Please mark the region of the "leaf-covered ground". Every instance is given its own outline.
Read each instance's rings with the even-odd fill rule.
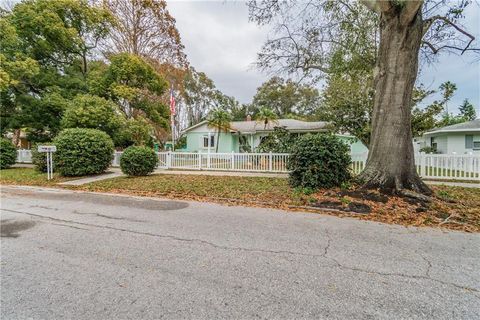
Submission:
[[[480,232],[480,189],[440,186],[432,186],[435,193],[434,201],[427,206],[418,204],[411,200],[397,197],[384,197],[371,191],[367,196],[352,193],[347,190],[333,189],[323,190],[313,193],[292,189],[286,179],[278,178],[243,177],[182,175],[152,175],[145,177],[123,177],[100,181],[72,188],[83,190],[191,200],[216,202],[237,205],[258,206],[303,211],[321,212],[339,216],[348,216],[360,219],[409,226],[422,226],[439,227],[470,232]],[[45,175],[28,168],[0,170],[0,183],[5,184],[17,184],[51,186],[65,178],[56,177],[54,182],[46,182]],[[359,213],[344,211],[353,208],[369,208],[369,213]]]
[[[435,193],[434,201],[426,208],[400,197],[388,197],[386,203],[353,197],[338,189],[323,190],[309,194],[290,188],[286,179],[276,178],[233,177],[178,175],[151,175],[153,176],[132,178],[124,177],[101,181],[80,187],[84,190],[120,193],[206,201],[297,210],[319,211],[341,216],[351,216],[361,219],[412,226],[424,226],[441,227],[472,232],[480,232],[480,189],[439,186],[432,187]],[[328,211],[324,208],[318,208],[321,203],[336,203],[335,209],[339,207],[347,210],[352,203],[365,204],[371,208],[371,212],[367,214],[360,214],[338,210]]]

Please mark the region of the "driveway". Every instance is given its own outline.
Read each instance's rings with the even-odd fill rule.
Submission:
[[[229,207],[215,204],[94,194],[60,190],[3,186],[1,204],[1,319],[119,319],[188,318],[203,319],[226,318],[388,319],[480,319],[480,235],[421,228],[408,228],[317,214],[289,213],[285,211],[259,208]]]

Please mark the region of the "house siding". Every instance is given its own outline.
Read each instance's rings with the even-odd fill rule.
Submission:
[[[208,148],[203,148],[203,137],[208,135],[209,131],[205,132],[189,132],[187,135],[187,147],[183,150],[186,152],[208,152]],[[235,145],[237,145],[237,151],[238,149],[238,137],[232,135],[232,134],[221,132],[217,144],[219,141],[218,150],[219,153],[230,152],[235,151]],[[215,131],[210,131],[210,135],[215,136],[215,140],[218,137]],[[210,152],[215,152],[216,148],[214,147],[210,149]],[[236,143],[235,138],[237,141]]]
[[[459,154],[463,154],[467,152],[466,148],[465,147],[465,134],[452,134],[447,136],[447,146],[448,154],[452,154],[454,153]]]
[[[353,136],[339,136],[339,138],[350,146],[350,150],[352,154],[357,154],[364,153],[368,152],[368,149],[360,140]]]
[[[181,151],[190,152],[208,152],[208,148],[203,148],[203,137],[207,135],[210,131],[210,135],[217,137],[215,130],[211,129],[205,125],[193,129],[187,133],[187,147]],[[239,136],[236,134],[222,132],[220,135],[218,151],[219,153],[240,152],[239,147]],[[368,152],[368,148],[359,140],[352,136],[339,136],[340,139],[349,145],[352,153],[363,153]],[[261,137],[269,135],[266,133],[257,133],[253,135],[246,135],[249,143],[253,147],[252,151],[255,152],[260,143]],[[212,148],[209,152],[215,152],[216,148]]]
[[[431,147],[431,137],[434,137],[437,144],[437,152],[443,154],[470,154],[468,153],[480,154],[480,150],[473,150],[473,148],[465,148],[465,135],[473,135],[473,141],[480,141],[480,135],[476,133],[443,133],[445,134],[431,135],[426,138],[426,144]]]

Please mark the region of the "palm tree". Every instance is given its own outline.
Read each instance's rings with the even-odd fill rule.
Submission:
[[[257,122],[265,124],[264,125],[264,129],[266,129],[267,125],[270,123],[277,123],[278,125],[278,120],[277,122],[278,117],[276,113],[271,110],[271,109],[264,107],[260,109],[255,118]]]
[[[217,137],[216,142],[216,151],[218,154],[218,149],[220,134],[220,132],[227,132],[232,129],[231,128],[231,119],[232,119],[230,114],[224,110],[220,109],[214,109],[209,115],[207,119],[207,125],[212,128],[215,128]],[[208,143],[210,144],[210,140]]]

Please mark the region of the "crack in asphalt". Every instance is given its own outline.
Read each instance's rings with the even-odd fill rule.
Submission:
[[[430,260],[428,259],[423,255],[417,252],[416,253],[427,263],[427,267],[425,272],[425,276],[430,277],[430,273],[432,266],[432,264]]]
[[[90,230],[88,229],[79,227],[66,224],[60,223],[50,223],[53,225],[61,226],[75,229],[82,230]]]
[[[175,236],[158,234],[147,232],[138,231],[122,228],[94,224],[62,219],[26,212],[2,208],[1,210],[52,220],[66,223],[70,223],[110,230],[124,232],[173,240],[181,242],[194,242],[206,245],[223,250],[229,250],[251,252],[275,254],[285,254],[318,258],[323,258],[331,261],[340,269],[369,274],[373,274],[381,276],[387,276],[400,277],[419,280],[427,280],[455,287],[455,288],[468,291],[476,297],[480,299],[480,297],[474,293],[480,291],[475,288],[459,285],[455,283],[432,278],[431,278],[429,274],[432,264],[429,260],[422,256],[422,257],[428,264],[427,270],[425,271],[425,275],[413,275],[401,273],[393,273],[370,270],[355,267],[345,266],[336,259],[330,256],[328,256],[332,240],[330,234],[326,230],[327,243],[322,254],[314,254],[297,252],[285,250],[275,250],[259,249],[239,247],[232,247],[219,245],[205,240],[192,238],[183,238]]]
[[[473,292],[478,292],[478,290],[474,288],[459,285],[454,283],[441,280],[430,277],[430,271],[432,267],[431,261],[421,254],[417,253],[427,264],[425,275],[412,275],[400,273],[392,273],[376,271],[368,270],[360,268],[346,266],[342,264],[336,259],[332,257],[327,256],[330,245],[331,239],[330,235],[327,230],[326,234],[327,236],[327,243],[323,256],[328,259],[336,263],[337,267],[341,269],[371,274],[374,274],[382,276],[397,276],[414,279],[421,279],[428,280],[440,283],[446,285],[450,285],[455,287],[459,289],[466,290]],[[473,295],[480,299],[480,297],[475,294]]]
[[[122,217],[116,217],[99,213],[93,212],[82,212],[77,210],[73,210],[74,215],[75,214],[84,215],[90,215],[108,219],[116,220],[120,220],[134,222],[146,222],[143,220],[133,219]]]

